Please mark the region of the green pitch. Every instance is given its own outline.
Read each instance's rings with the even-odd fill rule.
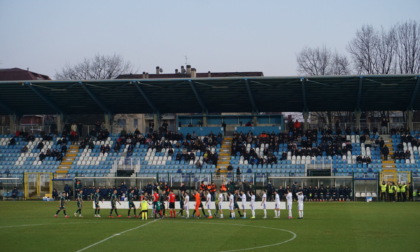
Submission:
[[[67,204],[69,219],[64,219],[62,211],[58,218],[53,218],[59,202],[9,202],[1,201],[0,206],[0,243],[3,251],[154,251],[320,251],[417,251],[420,246],[420,202],[400,203],[328,202],[311,202],[305,204],[304,220],[297,220],[297,207],[295,203],[293,211],[294,219],[287,219],[287,211],[281,210],[281,219],[273,219],[274,214],[273,210],[268,210],[269,219],[261,219],[262,211],[257,211],[257,219],[253,220],[249,219],[250,211],[247,212],[248,219],[226,219],[228,211],[224,211],[225,219],[181,219],[183,218],[144,221],[127,218],[127,210],[119,210],[123,217],[111,219],[105,217],[110,210],[101,210],[102,218],[93,218],[94,210],[85,206],[83,211],[84,218],[75,218],[76,202],[72,201]],[[87,201],[85,205],[92,206]]]

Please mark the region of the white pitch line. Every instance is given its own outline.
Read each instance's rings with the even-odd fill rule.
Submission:
[[[25,224],[21,225],[5,226],[0,226],[0,229],[7,228],[12,228],[27,227],[36,226],[53,225],[64,225],[79,224],[83,224],[98,223],[102,223],[100,222],[73,222],[71,223],[53,223],[35,224]]]
[[[153,223],[159,219],[156,219],[152,221],[138,226],[134,228],[129,229],[116,234],[114,234],[100,241],[90,245],[86,247],[79,250],[76,251],[79,252],[80,252],[90,248],[106,241],[115,237],[123,234],[134,230],[145,226],[150,224]]]
[[[193,222],[190,224],[195,224],[214,225],[224,225],[237,226],[250,227],[257,228],[268,229],[286,232],[287,232],[293,235],[290,239],[283,241],[277,243],[264,245],[255,247],[253,247],[238,249],[219,251],[220,252],[231,252],[242,251],[258,249],[276,246],[289,242],[293,240],[297,237],[297,234],[289,230],[272,227],[261,226],[257,226],[242,224],[223,223],[215,222],[217,223],[204,222],[206,223]]]

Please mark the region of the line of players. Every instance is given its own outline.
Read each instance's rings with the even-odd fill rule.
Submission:
[[[140,206],[141,216],[137,216],[136,208],[134,203],[135,197],[133,188],[127,195],[128,203],[129,207],[127,217],[131,218],[130,212],[133,208],[134,217],[148,220],[148,211],[149,205],[153,205],[153,214],[154,218],[163,218],[165,215],[165,201],[169,201],[170,218],[176,218],[177,214],[183,217],[185,210],[186,218],[190,218],[190,211],[189,207],[190,199],[189,193],[185,191],[181,191],[180,206],[180,211],[177,213],[175,209],[175,203],[176,197],[172,189],[165,199],[164,194],[160,195],[157,191],[150,195],[146,193],[140,197]],[[216,202],[212,202],[212,196],[209,190],[195,190],[193,197],[195,201],[195,208],[192,214],[193,217],[201,218],[200,209],[206,219],[215,217],[224,218],[223,210],[223,204],[225,197],[223,193],[219,192]],[[229,216],[232,220],[236,218],[235,209],[238,213],[240,218],[247,219],[247,196],[251,199],[249,206],[252,214],[251,219],[255,219],[255,214],[256,204],[254,192],[247,192],[236,190],[232,193],[227,191],[229,206]],[[114,218],[113,211],[119,219],[122,215],[118,214],[117,203],[121,205],[117,191],[118,190],[114,190],[110,200],[111,205],[111,209],[109,214],[109,218]],[[83,203],[83,191],[82,189],[76,197],[77,205],[77,209],[73,216],[77,217],[83,217],[82,213]],[[101,217],[100,212],[100,205],[101,197],[98,188],[93,197],[95,208],[94,217]],[[66,202],[66,195],[64,191],[61,195],[59,208],[53,217],[57,217],[62,210],[66,219],[68,217],[65,206]],[[291,191],[287,189],[287,193],[285,194],[289,219],[293,218],[292,214],[293,196]],[[298,201],[298,211],[299,215],[298,219],[303,219],[303,208],[304,196],[302,190],[296,193]],[[275,191],[274,218],[280,218],[280,196],[278,191]],[[263,218],[267,219],[267,191],[263,190],[261,206],[264,212]],[[211,211],[213,203],[217,211],[212,215]],[[241,207],[239,207],[238,201],[241,201]],[[207,208],[208,215],[204,212]]]

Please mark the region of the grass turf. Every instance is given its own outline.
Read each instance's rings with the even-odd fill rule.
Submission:
[[[416,251],[420,246],[418,235],[420,228],[420,206],[418,202],[397,203],[333,202],[311,202],[305,204],[305,219],[297,220],[297,209],[295,203],[293,211],[295,219],[288,220],[286,210],[281,210],[281,219],[273,219],[274,214],[273,210],[268,210],[269,219],[262,219],[262,211],[257,211],[257,219],[253,220],[249,219],[250,211],[247,212],[248,219],[226,219],[228,211],[224,211],[225,219],[181,219],[183,218],[144,221],[126,218],[127,210],[119,210],[124,218],[104,218],[110,211],[105,209],[101,210],[102,218],[94,218],[91,203],[86,202],[82,218],[76,218],[72,215],[76,209],[76,202],[67,203],[69,219],[64,219],[62,211],[58,218],[53,218],[59,202],[38,202],[34,201],[14,202],[0,201],[0,243],[3,251],[77,251],[92,246],[83,251],[131,251],[135,250],[174,251],[222,251],[255,248],[251,251],[277,251],[281,250],[310,251],[390,251],[409,250]]]

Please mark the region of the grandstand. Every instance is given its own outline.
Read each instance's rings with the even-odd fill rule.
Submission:
[[[419,176],[420,170],[419,146],[420,132],[414,128],[412,110],[418,109],[418,88],[420,82],[418,76],[361,76],[297,78],[249,77],[182,79],[155,79],[99,81],[37,81],[25,82],[9,81],[0,83],[0,112],[4,115],[10,115],[10,128],[0,136],[0,175],[4,178],[25,178],[25,173],[51,173],[53,179],[71,181],[76,177],[111,178],[122,175],[132,177],[156,177],[163,181],[196,183],[206,177],[207,181],[221,179],[238,179],[237,168],[241,172],[239,179],[253,182],[262,187],[271,177],[300,179],[314,177],[351,177],[355,180],[377,182],[386,178],[400,181],[402,171],[410,178]],[[404,128],[389,129],[392,134],[381,134],[373,127],[362,129],[360,121],[360,111],[367,108],[375,110],[398,109],[407,109],[408,120]],[[63,117],[65,113],[80,114],[85,113],[104,114],[105,123],[98,130],[111,133],[89,132],[76,138],[69,132],[63,131]],[[154,128],[149,132],[113,132],[110,121],[114,113],[147,113],[154,113]],[[355,121],[348,122],[352,127],[335,128],[331,126],[324,129],[309,126],[308,115],[310,111],[350,110],[355,110]],[[52,133],[26,132],[17,131],[16,119],[18,114],[43,114],[57,113],[57,132]],[[195,115],[178,117],[180,124],[187,127],[178,127],[175,132],[159,131],[159,113],[201,112]],[[303,111],[304,121],[300,129],[286,128],[282,117],[262,114],[258,111],[276,112],[283,111]],[[390,150],[391,159],[385,161],[381,155],[381,139]],[[242,117],[235,115],[221,115],[225,112],[251,112]],[[76,106],[69,96],[80,96],[80,101]],[[17,95],[25,97],[18,102]],[[381,98],[381,103],[371,102]],[[330,99],[337,102],[333,107]],[[177,92],[172,88],[177,84]],[[392,94],[399,92],[398,97]],[[156,88],[160,89],[157,96]]]

